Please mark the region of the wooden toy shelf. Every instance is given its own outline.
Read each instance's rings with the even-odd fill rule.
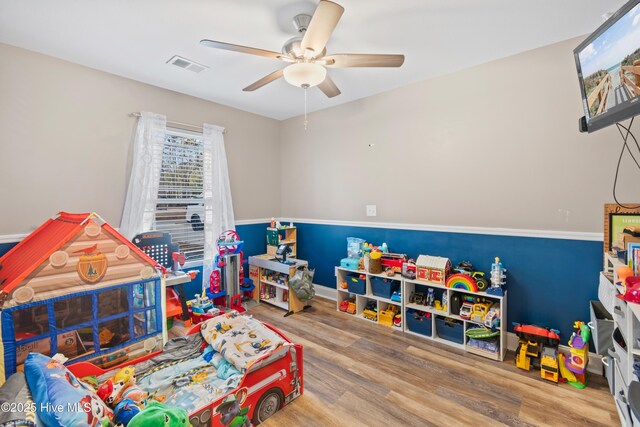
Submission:
[[[289,286],[289,279],[294,275],[297,268],[309,266],[307,261],[295,259],[289,259],[290,264],[285,264],[275,260],[273,256],[265,254],[249,257],[248,261],[249,265],[249,274],[257,288],[254,294],[254,299],[258,302],[262,302],[270,304],[285,310],[289,313],[294,313],[305,309],[305,303],[301,301]],[[286,278],[285,283],[279,283],[266,278],[273,275],[279,275]],[[269,297],[267,292],[263,292],[269,287],[275,288],[275,295]]]
[[[292,252],[287,257],[295,258],[297,254],[297,231],[296,227],[291,227],[290,226],[277,228],[267,227],[267,254],[271,255],[275,255],[279,245],[286,244],[291,248]],[[277,235],[279,239],[277,245],[274,238],[270,238],[270,235]]]
[[[337,306],[338,312],[342,302],[351,300],[355,295],[356,309],[355,317],[373,323],[379,323],[379,315],[377,322],[363,317],[363,311],[369,301],[376,301],[377,312],[384,310],[390,305],[396,305],[402,315],[402,328],[393,328],[413,336],[416,336],[464,350],[471,353],[499,361],[504,360],[507,348],[507,291],[504,291],[504,296],[489,295],[485,292],[473,292],[462,289],[447,288],[444,284],[433,282],[407,279],[398,274],[389,277],[385,274],[375,274],[336,267],[335,272],[337,284]],[[484,298],[489,301],[501,304],[499,313],[501,321],[498,329],[500,333],[496,339],[498,343],[498,351],[496,352],[482,349],[469,345],[469,339],[464,333],[469,329],[483,324],[480,322],[462,318],[459,314],[451,313],[451,297],[456,293],[462,295],[471,295]],[[441,300],[443,292],[447,294],[449,303],[446,311],[434,309],[435,307],[409,302],[409,298],[417,288],[424,292],[429,288],[433,288],[436,293],[437,298]],[[373,277],[377,277],[393,280],[400,283],[401,301],[393,301],[387,298],[373,295],[371,281]],[[462,322],[463,329],[462,344],[440,337],[437,332],[436,319],[442,321],[446,318]],[[431,322],[430,334],[423,334],[409,330],[406,319],[408,309],[420,311],[433,314],[427,321]],[[356,294],[340,287],[342,283],[352,274],[365,275],[365,286],[363,294]],[[346,315],[350,314],[342,312]]]

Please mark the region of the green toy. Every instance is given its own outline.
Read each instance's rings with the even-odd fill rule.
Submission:
[[[167,406],[158,402],[153,401],[148,403],[144,409],[132,418],[127,427],[189,427],[190,424],[187,412],[183,409],[174,407]]]

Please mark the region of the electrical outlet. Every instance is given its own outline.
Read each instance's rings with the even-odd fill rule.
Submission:
[[[366,205],[366,215],[369,217],[375,217],[377,214],[377,206],[375,205]]]

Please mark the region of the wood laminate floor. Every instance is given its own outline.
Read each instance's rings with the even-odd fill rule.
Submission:
[[[293,341],[304,345],[304,394],[263,423],[264,427],[285,426],[476,426],[500,425],[521,426],[543,425],[574,426],[620,426],[614,402],[603,377],[593,376],[587,388],[578,390],[566,384],[557,385],[541,379],[538,372],[524,372],[515,367],[513,353],[509,353],[504,362],[496,362],[388,328],[353,318],[336,311],[335,302],[318,298],[310,310],[284,318],[284,311],[264,303],[252,309],[248,313],[279,328]]]

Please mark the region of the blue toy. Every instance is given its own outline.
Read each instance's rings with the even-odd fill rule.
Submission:
[[[401,302],[401,293],[398,291],[394,291],[390,299],[395,302]]]
[[[141,410],[133,400],[127,398],[120,401],[114,410],[114,425],[126,427],[134,416],[138,414]]]

